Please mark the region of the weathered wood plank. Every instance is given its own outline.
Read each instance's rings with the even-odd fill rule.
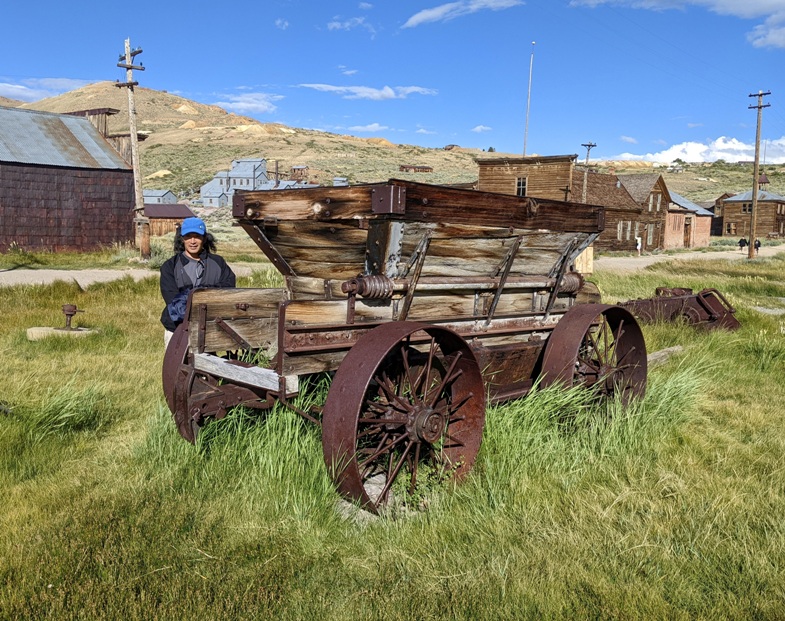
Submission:
[[[196,353],[194,357],[194,368],[214,376],[230,380],[241,384],[253,386],[276,392],[279,390],[279,383],[280,377],[274,370],[257,367],[246,367],[235,364],[230,361],[210,354]],[[285,377],[287,393],[299,391],[299,378],[295,375],[290,375]]]
[[[393,180],[385,184],[329,188],[318,188],[277,191],[235,192],[233,211],[235,217],[259,221],[266,217],[281,220],[311,220],[324,221],[363,218],[375,218],[374,207],[378,207],[377,199],[391,184],[405,191],[405,213],[395,214],[395,218],[405,221],[443,222],[495,226],[598,232],[603,229],[604,211],[602,207],[577,203],[569,203],[547,199],[536,199]]]
[[[277,329],[278,325],[277,316],[268,319],[262,318],[253,318],[228,320],[224,322],[253,348],[263,350],[271,357],[275,354],[277,343]],[[204,350],[210,352],[235,350],[240,347],[233,337],[223,330],[212,320],[205,323],[204,338]],[[191,320],[189,330],[189,343],[193,350],[197,350],[199,345],[198,338],[199,320]]]
[[[205,288],[194,290],[191,295],[189,320],[195,320],[198,315],[198,308],[202,305],[206,306],[206,320],[211,321],[218,317],[225,318],[268,317],[272,318],[277,317],[278,305],[287,299],[288,295],[287,290],[282,288]]]

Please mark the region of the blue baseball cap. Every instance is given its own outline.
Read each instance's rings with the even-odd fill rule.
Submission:
[[[181,235],[184,236],[190,233],[195,233],[204,237],[206,234],[206,225],[200,218],[194,217],[190,217],[183,220],[181,227]]]

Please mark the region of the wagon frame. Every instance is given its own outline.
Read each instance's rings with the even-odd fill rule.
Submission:
[[[286,287],[259,289],[195,289],[189,296],[185,322],[178,327],[164,356],[163,389],[181,435],[191,443],[208,418],[221,418],[237,404],[267,410],[278,401],[322,426],[324,460],[341,495],[376,513],[387,502],[396,479],[414,490],[421,465],[428,464],[457,479],[470,470],[480,447],[486,404],[525,396],[536,382],[588,385],[604,398],[618,397],[626,402],[645,393],[647,350],[635,317],[622,307],[600,304],[598,290],[571,268],[577,256],[595,240],[604,227],[604,208],[585,204],[505,195],[395,180],[381,183],[336,188],[235,192],[232,215],[286,279]],[[291,404],[303,378],[324,372],[334,374],[324,407],[304,411]],[[264,358],[263,366],[245,362],[251,355]]]

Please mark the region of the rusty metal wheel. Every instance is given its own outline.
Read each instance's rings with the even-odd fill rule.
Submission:
[[[647,378],[647,363],[645,341],[641,330],[633,315],[619,306],[596,304],[576,305],[562,317],[548,339],[542,364],[542,386],[560,383],[570,386],[580,384],[593,389],[601,398],[613,398],[617,396],[626,404],[633,398],[644,397]]]
[[[362,337],[347,354],[335,374],[323,411],[323,449],[325,462],[341,495],[374,513],[389,502],[393,488],[411,494],[417,489],[418,478],[447,477],[459,478],[471,469],[481,444],[485,415],[484,383],[474,355],[464,340],[450,330],[414,322],[398,322],[382,325]]]
[[[165,353],[162,369],[162,381],[164,394],[169,408],[172,413],[180,435],[189,442],[194,443],[198,432],[188,414],[188,398],[194,379],[194,370],[187,364],[189,349],[188,324],[183,323],[178,326],[170,340]]]

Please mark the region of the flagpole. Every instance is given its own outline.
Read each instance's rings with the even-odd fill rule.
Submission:
[[[532,76],[534,52],[535,41],[532,41],[531,46],[531,50],[529,76],[526,111],[525,128],[524,137],[523,156],[526,157],[529,119],[531,92]]]

